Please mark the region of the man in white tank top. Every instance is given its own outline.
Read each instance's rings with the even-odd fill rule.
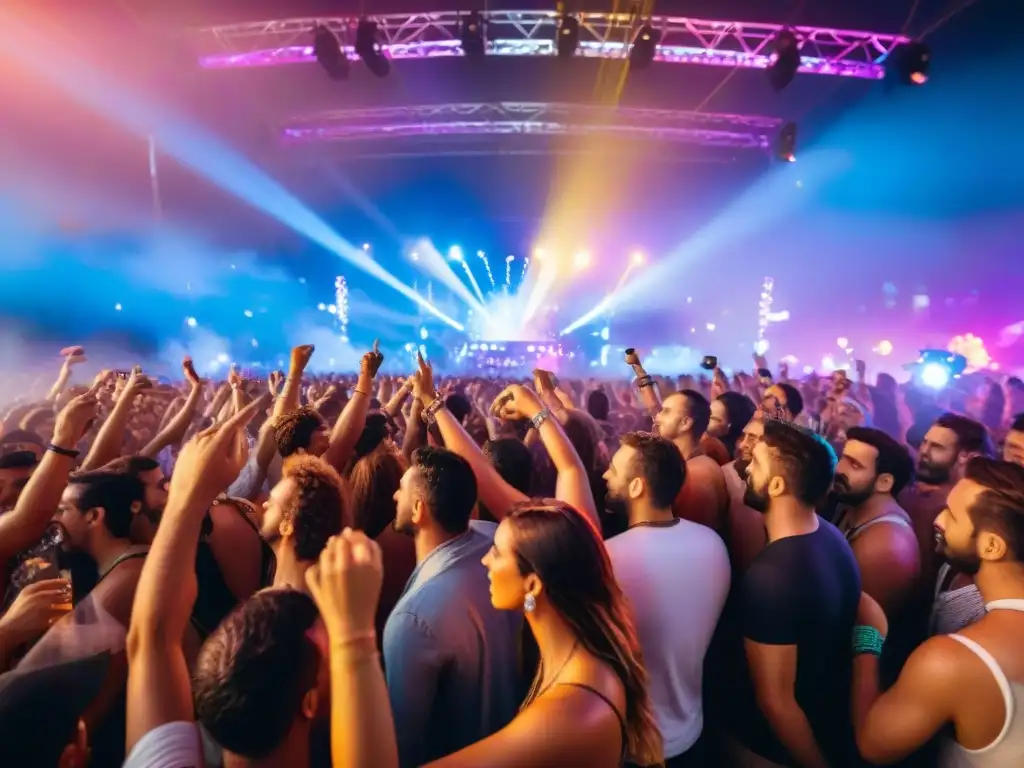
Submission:
[[[944,556],[960,571],[972,575],[988,609],[985,616],[959,633],[927,639],[910,657],[894,686],[883,694],[878,683],[878,659],[887,623],[878,604],[863,595],[854,636],[853,715],[860,754],[871,763],[892,764],[920,748],[949,723],[954,726],[957,741],[944,744],[941,767],[1004,768],[1024,765],[1024,601],[1024,467],[977,456],[968,463],[963,478],[953,488],[935,524],[937,540]]]
[[[617,581],[629,599],[650,680],[650,692],[664,744],[667,768],[685,764],[696,756],[691,752],[703,728],[702,691],[703,662],[729,590],[731,574],[728,553],[719,535],[706,526],[674,517],[671,507],[685,480],[687,466],[673,442],[647,433],[626,433],[604,476],[610,497],[626,502],[630,528],[606,542]]]

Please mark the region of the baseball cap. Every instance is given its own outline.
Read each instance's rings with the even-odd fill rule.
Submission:
[[[71,661],[25,671],[14,670],[0,676],[0,765],[56,765],[65,747],[73,740],[79,720],[86,708],[98,695],[106,676],[110,661],[110,652],[104,652]]]

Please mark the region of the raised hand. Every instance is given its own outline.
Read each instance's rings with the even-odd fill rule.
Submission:
[[[268,406],[270,398],[268,393],[252,401],[230,418],[201,432],[185,445],[179,454],[169,488],[169,495],[177,502],[192,508],[206,508],[237,478],[248,458],[248,443],[244,429],[257,413]]]
[[[290,361],[290,374],[294,375],[302,373],[308,364],[315,350],[315,345],[301,345],[293,348],[291,352]]]
[[[383,566],[381,550],[378,544],[359,531],[345,528],[341,535],[331,537],[321,554],[318,564],[306,571],[306,580],[310,593],[317,605],[326,627],[333,640],[347,641],[372,635],[383,578]]]
[[[641,366],[641,361],[636,349],[631,347],[625,350],[624,358],[627,365],[634,366]]]
[[[103,382],[95,382],[89,391],[71,399],[60,412],[57,416],[53,436],[54,444],[59,447],[71,450],[84,438],[96,416],[98,407],[97,393]]]
[[[535,388],[538,393],[542,395],[551,394],[555,394],[555,387],[551,372],[541,369],[534,369],[532,373]]]
[[[56,578],[37,581],[25,587],[18,595],[0,621],[19,643],[28,642],[34,640],[43,634],[58,620],[71,610],[72,592],[70,583],[65,579]]]
[[[418,369],[417,373],[420,399],[426,401],[428,399],[432,401],[435,397],[436,391],[433,372],[432,365],[423,358],[422,354],[417,352],[417,361]],[[430,403],[424,402],[425,405]]]
[[[183,373],[186,379],[192,387],[202,386],[203,382],[198,375],[194,367],[193,361],[190,356],[183,357],[182,366]]]
[[[375,377],[383,362],[384,358],[383,354],[379,350],[379,339],[374,341],[372,350],[363,355],[361,362],[361,375],[368,376],[371,380]]]
[[[490,410],[491,414],[506,420],[519,420],[532,418],[544,408],[536,394],[526,386],[514,384],[507,387],[494,401]]]
[[[121,396],[132,398],[140,393],[144,390],[153,387],[152,383],[147,376],[144,375],[141,366],[136,365],[133,368],[126,382]]]

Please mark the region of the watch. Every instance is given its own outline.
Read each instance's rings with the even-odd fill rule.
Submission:
[[[530,419],[533,429],[539,429],[541,425],[551,417],[552,413],[550,409],[545,407],[532,417]]]

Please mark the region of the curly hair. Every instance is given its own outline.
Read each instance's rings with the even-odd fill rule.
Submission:
[[[300,449],[305,450],[309,448],[313,434],[319,429],[327,425],[324,419],[317,411],[307,405],[279,417],[273,427],[275,439],[280,454],[284,459],[297,453]]]
[[[341,478],[333,468],[320,458],[296,453],[284,462],[282,479],[289,478],[295,482],[297,489],[291,507],[285,511],[293,526],[296,555],[301,560],[316,561],[330,537],[340,533],[348,522],[348,508],[344,486]]]
[[[265,758],[278,748],[287,735],[307,693],[316,687],[321,655],[316,645],[307,635],[319,614],[313,600],[303,592],[288,589],[260,591],[231,612],[204,643],[198,657],[193,685],[196,717],[223,749],[250,759]]]
[[[611,563],[599,532],[591,520],[563,502],[534,499],[516,506],[504,520],[514,532],[514,549],[520,572],[524,575],[535,573],[544,584],[544,594],[583,648],[613,670],[622,683],[626,697],[626,749],[631,761],[648,766],[663,764],[663,745],[649,693],[649,680],[627,599],[615,578]],[[544,671],[538,667],[538,677]]]

